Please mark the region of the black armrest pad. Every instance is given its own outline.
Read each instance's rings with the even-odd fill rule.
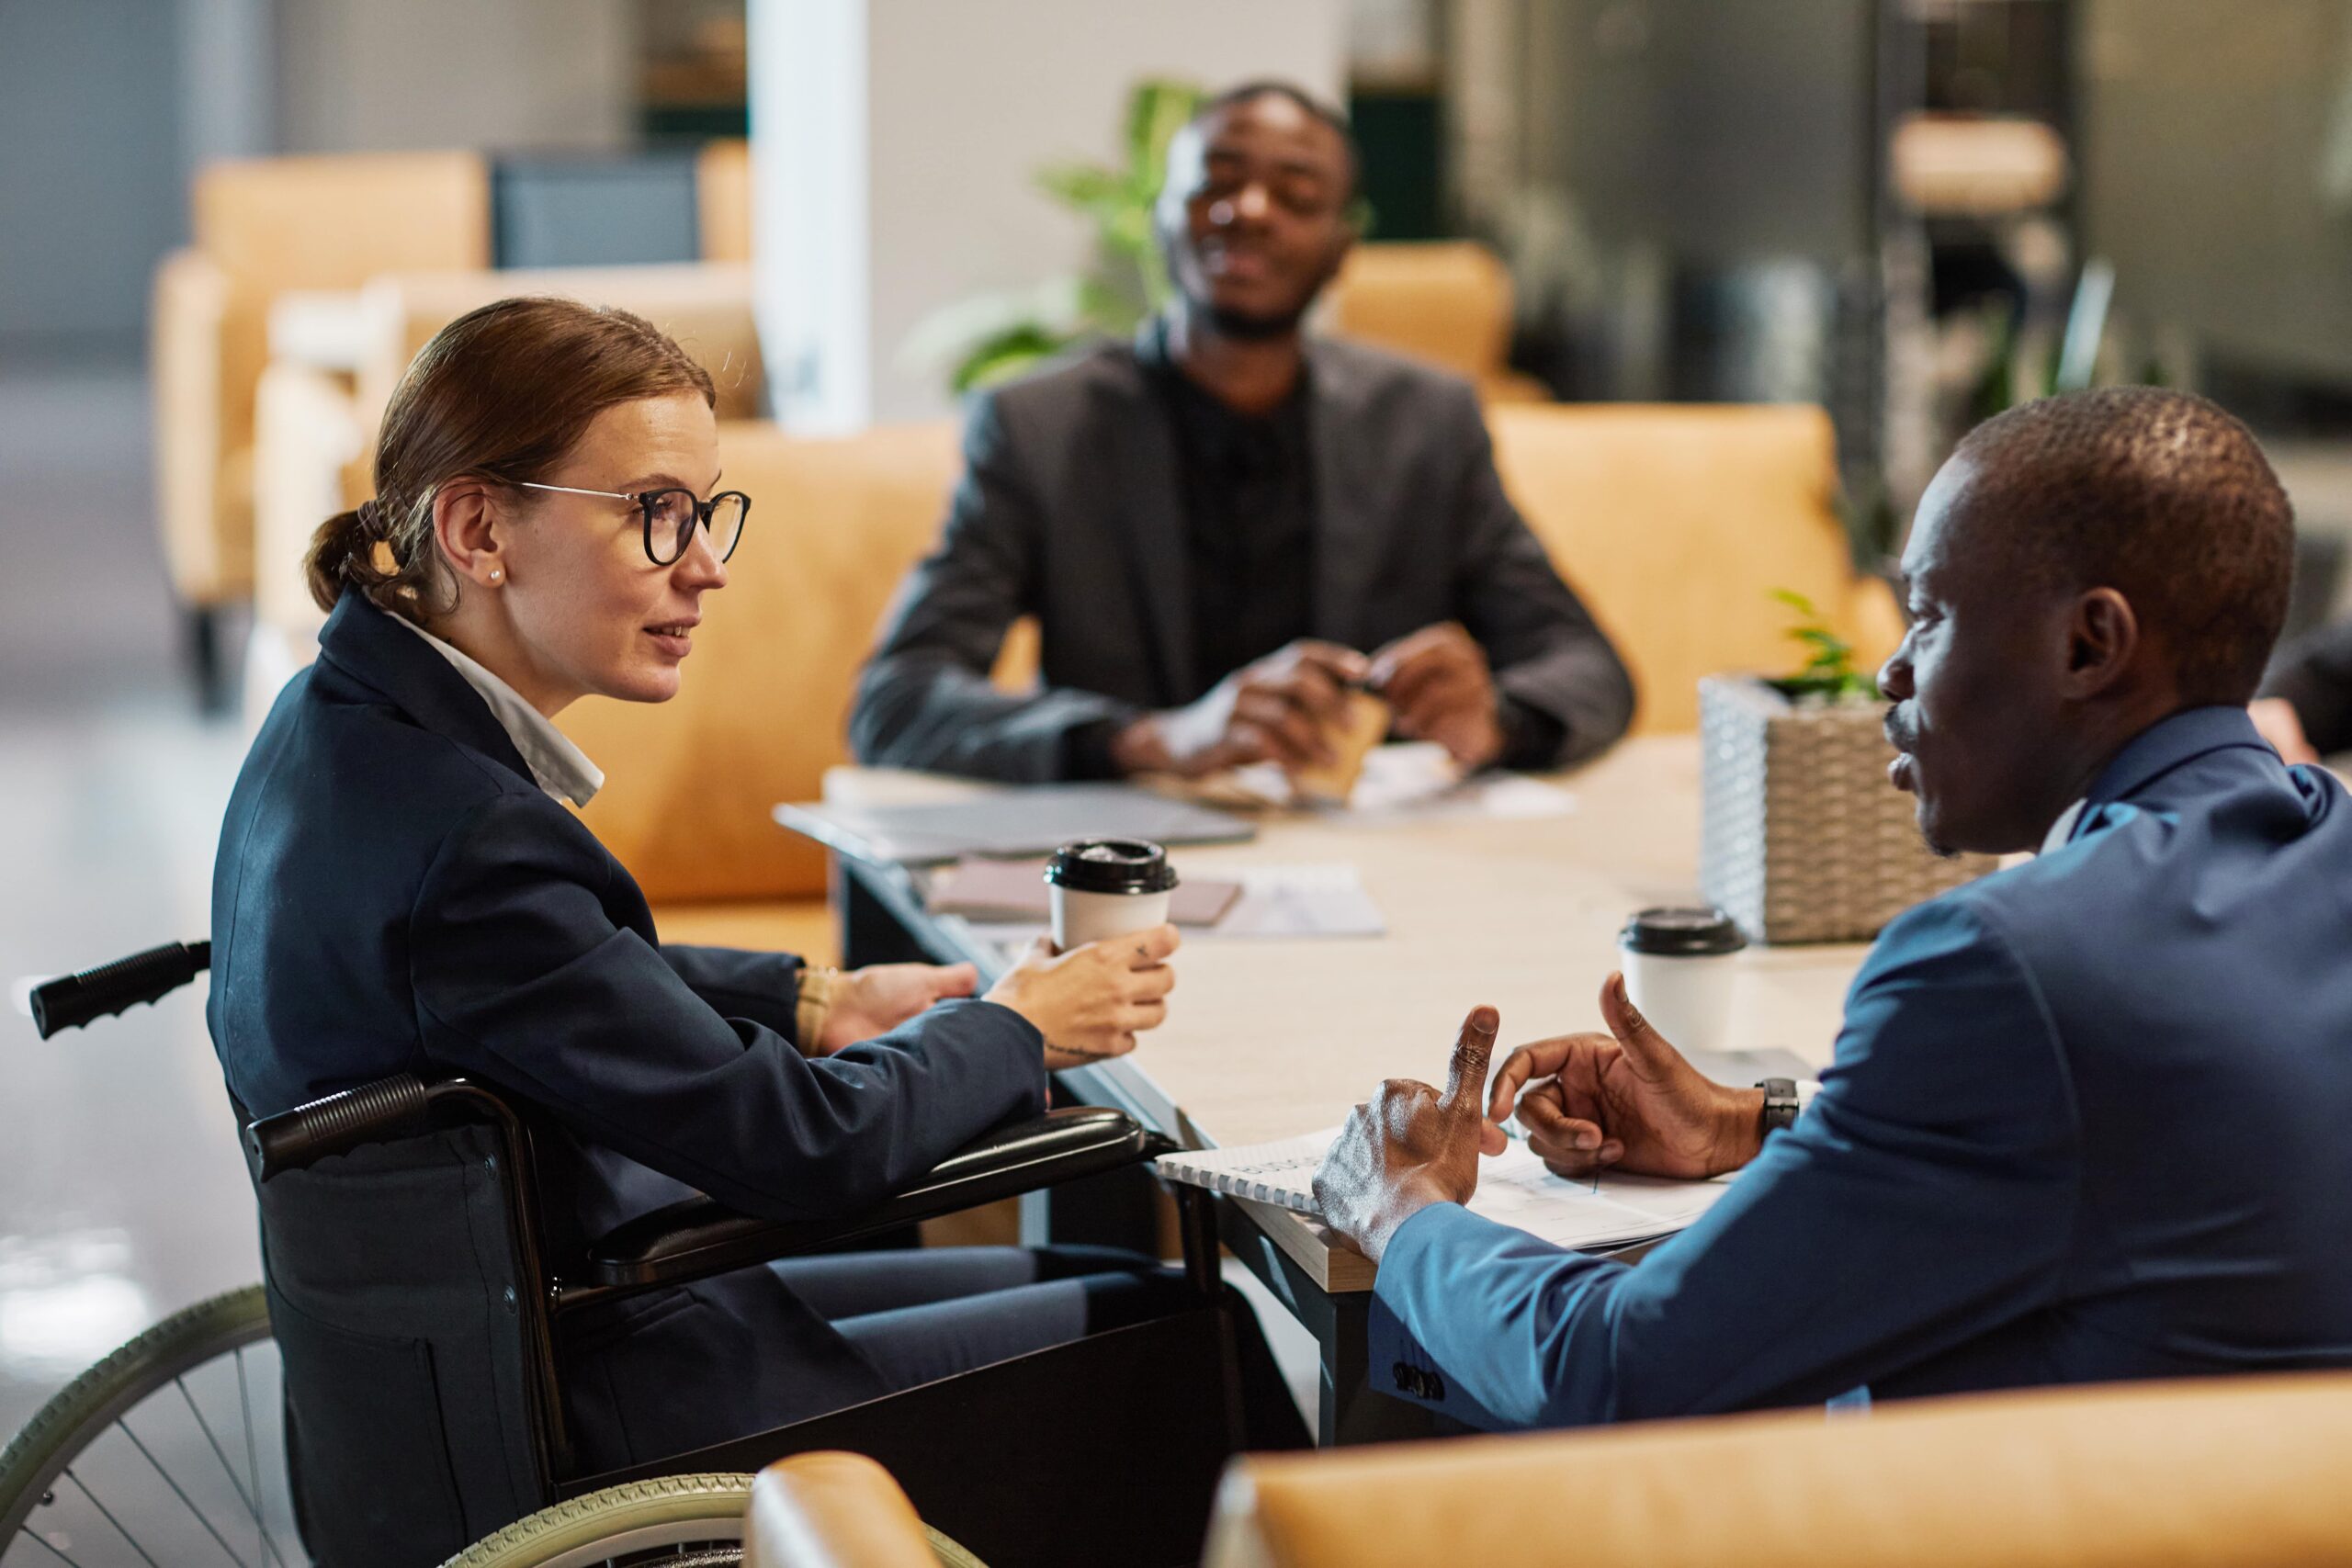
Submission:
[[[706,1197],[671,1205],[622,1224],[590,1247],[587,1282],[597,1289],[630,1289],[692,1280],[795,1254],[824,1250],[887,1229],[1121,1168],[1170,1152],[1178,1146],[1115,1110],[1082,1107],[1052,1111],[1038,1119],[1001,1127],[941,1163],[912,1187],[862,1213],[815,1222],[780,1223],[741,1214]]]

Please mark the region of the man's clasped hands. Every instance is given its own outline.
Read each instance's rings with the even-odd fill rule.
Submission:
[[[1396,734],[1442,745],[1464,772],[1496,761],[1504,746],[1493,679],[1484,650],[1462,625],[1446,623],[1426,627],[1369,654],[1312,638],[1296,641],[1231,673],[1192,705],[1138,718],[1112,739],[1113,759],[1122,773],[1165,771],[1192,777],[1254,762],[1272,761],[1293,773],[1333,764],[1350,691],[1367,690],[1391,705]]]
[[[1386,1079],[1371,1100],[1355,1108],[1314,1179],[1315,1196],[1327,1222],[1375,1262],[1404,1222],[1432,1203],[1467,1203],[1476,1188],[1479,1156],[1501,1154],[1507,1144],[1501,1122],[1515,1111],[1533,1152],[1557,1175],[1589,1178],[1601,1169],[1694,1180],[1736,1170],[1753,1158],[1761,1142],[1762,1091],[1719,1085],[1697,1071],[1632,1005],[1621,974],[1611,974],[1600,996],[1607,1033],[1577,1033],[1541,1041],[1512,1050],[1488,1089],[1486,1079],[1500,1019],[1492,1007],[1473,1008],[1456,1036],[1442,1091],[1411,1079]]]

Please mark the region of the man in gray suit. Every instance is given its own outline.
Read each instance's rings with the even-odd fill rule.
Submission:
[[[1130,344],[1102,344],[975,400],[966,438],[967,467],[938,547],[904,583],[859,684],[850,734],[862,761],[1033,782],[1162,771],[1192,775],[1261,760],[1297,769],[1327,761],[1349,689],[1364,686],[1391,703],[1397,734],[1442,743],[1463,766],[1558,767],[1598,752],[1627,728],[1634,696],[1624,666],[1504,494],[1473,389],[1449,375],[1361,346],[1304,337],[1301,321],[1355,241],[1356,152],[1341,120],[1292,86],[1254,83],[1212,99],[1173,141],[1157,225],[1177,299]],[[1035,691],[1006,694],[988,679],[1007,627],[1023,614],[1040,621],[1043,671]]]

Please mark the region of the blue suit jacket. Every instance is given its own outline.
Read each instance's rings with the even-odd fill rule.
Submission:
[[[980,1000],[939,1005],[881,1039],[812,1061],[792,1041],[798,960],[784,955],[662,945],[634,880],[565,807],[545,795],[480,695],[426,643],[352,592],[327,621],[318,661],[285,691],[255,741],[231,799],[215,870],[210,1029],[232,1094],[256,1116],[401,1071],[475,1074],[551,1112],[571,1137],[553,1189],[574,1194],[550,1229],[586,1237],[698,1190],[746,1212],[788,1220],[837,1213],[876,1201],[996,1122],[1044,1108],[1041,1036],[1020,1014]],[[577,1434],[592,1464],[650,1458],[879,1394],[884,1385],[854,1349],[763,1269],[644,1298],[570,1330],[560,1347]],[[427,1237],[459,1222],[430,1205],[389,1224],[413,1236],[355,1235],[334,1256],[271,1257],[272,1285],[337,1334],[432,1337],[439,1309],[387,1258],[432,1254]]]
[[[2343,787],[2319,770],[2285,768],[2237,708],[2177,714],[2131,741],[2104,770],[2066,846],[1920,906],[1886,929],[1857,978],[1823,1091],[1699,1224],[1633,1267],[1565,1252],[1446,1204],[1400,1226],[1380,1267],[1373,1318],[1374,1382],[1483,1426],[1572,1425],[1821,1401],[1864,1384],[1877,1396],[2352,1363],[2352,817]]]

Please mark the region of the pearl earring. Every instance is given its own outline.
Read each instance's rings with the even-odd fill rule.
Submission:
[[[495,584],[503,581],[503,569],[493,568],[489,574],[489,579],[492,583]]]

